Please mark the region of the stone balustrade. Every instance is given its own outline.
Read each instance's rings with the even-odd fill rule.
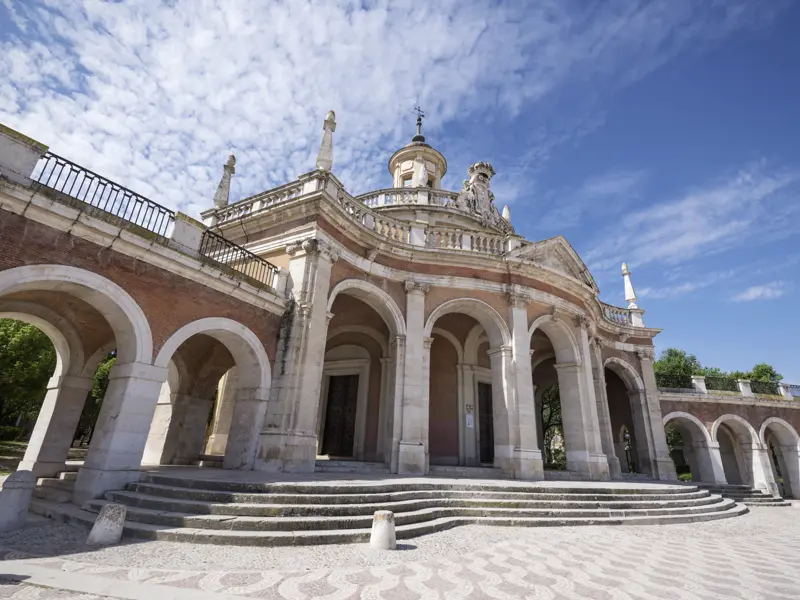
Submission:
[[[302,181],[294,181],[274,189],[260,193],[230,205],[204,212],[203,216],[205,221],[214,220],[206,223],[210,225],[219,225],[253,215],[257,213],[293,199],[304,192],[304,185]]]
[[[631,309],[622,308],[600,302],[602,309],[604,318],[609,321],[618,325],[623,325],[634,326]]]
[[[356,196],[355,199],[370,207],[376,207],[407,204],[417,204],[420,197],[416,188],[387,188]]]

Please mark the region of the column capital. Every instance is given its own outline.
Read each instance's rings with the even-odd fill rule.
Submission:
[[[653,348],[641,348],[636,350],[636,354],[640,361],[653,361],[655,358],[655,353]]]
[[[333,312],[328,311],[326,314],[326,322],[329,323],[335,315]]]
[[[285,251],[293,258],[304,255],[314,254],[318,254],[323,257],[328,259],[332,262],[336,262],[340,256],[338,250],[327,241],[312,237],[286,246]]]
[[[397,335],[393,337],[392,337],[389,342],[391,346],[398,347],[404,345],[405,345],[406,340],[406,336],[404,335]]]
[[[407,293],[413,293],[417,292],[420,293],[425,294],[429,291],[431,286],[428,284],[419,282],[412,280],[406,280],[404,283],[404,288]]]
[[[424,349],[426,350],[430,350],[432,344],[435,338],[431,337],[426,337],[423,339]]]
[[[571,370],[576,370],[581,367],[581,362],[570,362],[568,363],[558,363],[554,364],[554,368],[558,371],[558,370],[562,370],[566,371]]]
[[[514,348],[510,345],[503,345],[495,348],[491,348],[487,351],[487,355],[491,358],[497,355],[505,354],[510,355]]]
[[[526,308],[532,301],[532,297],[528,294],[517,292],[511,291],[506,294],[508,301],[509,305],[514,308]]]

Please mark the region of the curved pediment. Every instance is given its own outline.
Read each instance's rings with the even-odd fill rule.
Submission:
[[[599,293],[599,289],[587,267],[574,249],[563,236],[559,236],[525,245],[511,252],[508,258],[516,258],[525,261],[529,261],[559,272],[588,285],[594,292]]]

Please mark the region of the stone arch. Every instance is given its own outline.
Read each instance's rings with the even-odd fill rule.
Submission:
[[[362,301],[374,309],[384,320],[392,336],[405,335],[405,320],[402,312],[389,294],[374,284],[358,279],[345,279],[337,284],[331,291],[328,300],[327,309],[330,313],[334,301],[339,294],[344,292]]]
[[[153,348],[151,329],[143,311],[131,296],[117,284],[93,272],[71,266],[44,264],[17,267],[0,272],[0,296],[21,291],[56,290],[66,292],[78,297],[94,307],[107,321],[114,333],[118,356],[121,362],[135,362],[151,364]]]
[[[662,421],[665,428],[672,420],[680,420],[692,423],[696,427],[689,430],[694,433],[699,432],[700,434],[700,439],[696,441],[702,441],[706,443],[711,443],[712,439],[705,425],[695,416],[685,412],[679,411],[675,411],[664,416]]]
[[[381,347],[382,357],[387,358],[389,355],[389,348],[384,336],[378,331],[371,327],[360,325],[347,325],[338,327],[329,331],[327,337],[328,341],[339,335],[349,333],[360,333],[366,335],[377,343]]]
[[[52,376],[57,377],[68,374],[75,375],[80,373],[84,363],[84,350],[79,334],[71,323],[65,318],[46,307],[32,302],[20,301],[0,301],[0,318],[7,318],[21,321],[32,325],[42,331],[50,340],[56,351],[57,362]]]
[[[737,435],[737,436],[746,431],[749,436],[752,444],[758,444],[760,438],[752,425],[746,420],[739,415],[731,414],[724,414],[717,418],[712,426],[711,433],[712,440],[716,442],[718,441],[718,431],[721,424],[730,421],[737,424],[732,428]]]
[[[773,429],[774,433],[782,445],[798,445],[800,448],[800,436],[793,426],[785,420],[778,417],[768,417],[762,424],[759,430],[758,438],[762,444],[767,444],[766,435],[767,429],[772,425],[776,425]]]
[[[553,315],[543,315],[535,320],[531,325],[528,332],[529,340],[533,335],[536,330],[541,329],[547,336],[553,346],[557,362],[560,363],[573,363],[580,364],[581,360],[577,342],[569,327],[561,320]]]
[[[433,310],[427,320],[424,333],[425,337],[429,337],[436,322],[440,317],[450,313],[460,313],[468,315],[476,319],[486,331],[492,347],[496,348],[509,345],[511,337],[507,324],[497,311],[484,301],[472,298],[455,298],[442,303]]]
[[[609,357],[604,363],[604,368],[608,368],[615,372],[626,384],[629,390],[643,391],[645,388],[641,378],[632,365],[628,362],[616,357]]]
[[[488,338],[483,327],[479,322],[470,330],[464,344],[464,359],[467,364],[477,364],[478,360],[478,351],[481,345],[484,341],[488,341]]]
[[[448,340],[452,344],[455,349],[458,359],[458,363],[464,363],[464,352],[459,341],[454,334],[448,331],[440,328],[434,327],[431,333],[438,335]]]

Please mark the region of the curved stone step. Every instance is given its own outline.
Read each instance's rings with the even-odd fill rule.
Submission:
[[[720,496],[678,497],[663,501],[639,500],[621,502],[613,501],[573,500],[543,500],[536,498],[494,498],[490,499],[470,498],[431,498],[360,504],[297,504],[230,502],[180,499],[130,491],[114,491],[106,493],[106,498],[111,501],[149,509],[197,514],[208,514],[269,517],[274,516],[338,516],[371,515],[378,510],[390,510],[397,512],[439,507],[542,509],[626,510],[639,509],[655,509],[671,507],[691,507],[717,503],[721,501]]]
[[[372,524],[372,514],[349,516],[260,517],[219,515],[206,515],[156,510],[129,506],[127,518],[132,521],[175,527],[187,527],[201,529],[241,530],[254,531],[293,531],[369,529]],[[478,518],[524,518],[528,519],[549,518],[585,519],[600,518],[619,518],[653,516],[695,515],[723,511],[733,507],[735,502],[721,499],[718,503],[696,507],[673,507],[654,509],[613,510],[585,509],[515,509],[448,507],[438,507],[395,513],[395,524],[401,526],[427,522],[443,518],[467,517]],[[84,508],[97,513],[108,500],[94,500],[86,503]]]
[[[237,531],[188,528],[171,528],[144,523],[127,521],[125,526],[126,535],[143,539],[236,545],[263,546],[298,545],[365,542],[369,540],[370,530],[300,531],[296,532],[274,531]],[[427,522],[397,527],[397,539],[408,539],[465,524],[476,524],[500,526],[543,526],[616,525],[646,525],[688,523],[714,520],[738,516],[748,512],[747,507],[733,504],[729,509],[716,512],[686,515],[598,518],[513,518],[505,517],[444,517]],[[36,499],[31,502],[31,510],[37,514],[88,527],[92,525],[96,515],[72,505],[56,504]]]

